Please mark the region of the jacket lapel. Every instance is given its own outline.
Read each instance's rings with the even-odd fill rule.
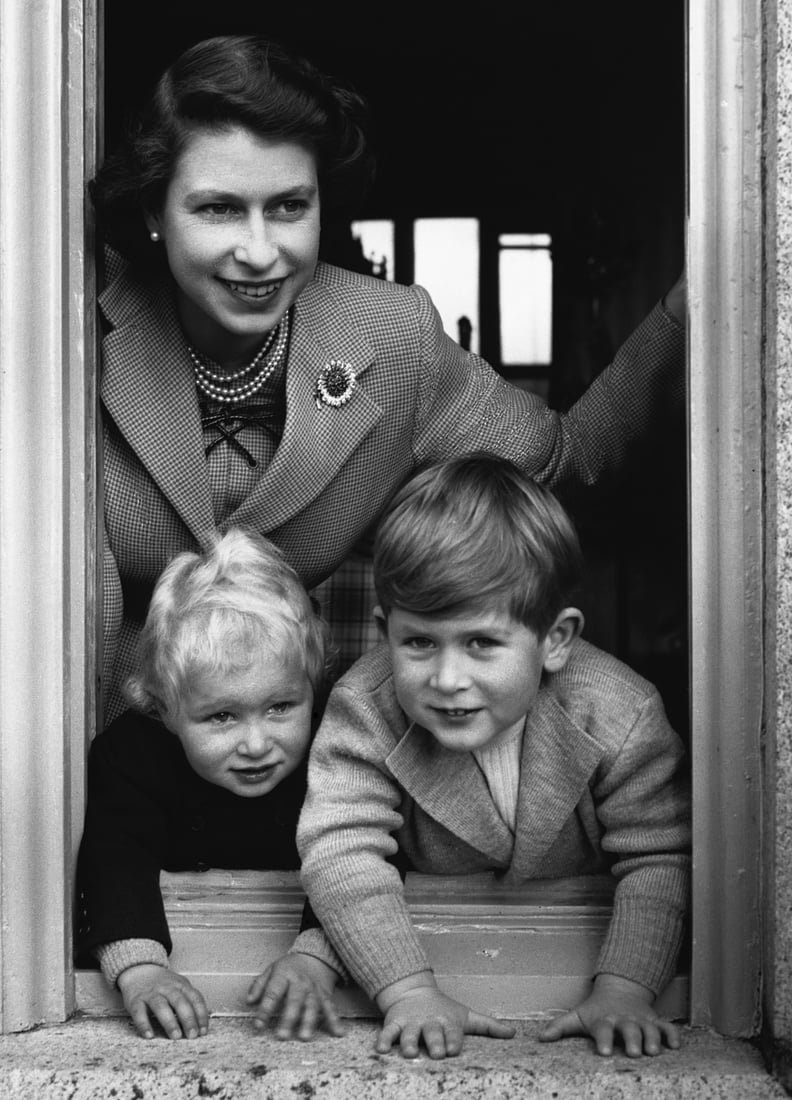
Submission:
[[[581,728],[575,724],[550,690],[542,689],[528,718],[524,739],[521,764],[521,780],[517,811],[517,828],[510,876],[522,879],[533,877],[547,852],[557,838],[583,795],[603,753],[602,747]]]
[[[541,690],[527,722],[523,744],[516,834],[513,838],[496,810],[483,776],[471,754],[451,752],[443,748],[422,728],[413,724],[386,760],[396,780],[426,813],[472,847],[488,856],[494,863],[509,867],[509,877],[520,881],[533,877],[580,801],[601,758],[604,749],[582,729],[575,724],[550,690]]]
[[[513,838],[494,805],[482,773],[471,754],[452,752],[440,746],[428,732],[413,723],[387,759],[387,765],[401,786],[428,815],[466,843],[502,866],[508,866],[512,854]]]
[[[103,340],[102,399],[113,420],[172,506],[199,542],[203,544],[215,525],[193,371],[180,331],[171,295],[163,282],[157,291],[147,295],[125,272],[104,292],[99,301],[108,320],[116,326]]]
[[[215,526],[193,371],[166,281],[147,292],[123,264],[100,298],[100,306],[113,329],[105,338],[101,397],[113,419],[156,483],[200,543]],[[383,415],[380,407],[357,385],[349,402],[337,409],[315,402],[316,384],[321,371],[331,358],[349,362],[359,378],[375,358],[371,346],[357,333],[339,325],[333,297],[316,280],[307,287],[295,308],[287,369],[287,406],[283,437],[274,458],[251,495],[229,519],[228,524],[245,524],[267,533],[284,524],[318,496]]]
[[[288,358],[285,425],[282,438],[273,460],[252,493],[230,518],[229,523],[248,524],[269,532],[281,526],[319,496],[338,471],[382,417],[382,409],[366,393],[360,385],[356,385],[348,402],[336,408],[315,401],[317,381],[324,366],[333,358],[349,363],[359,380],[374,359],[373,349],[356,331],[338,324],[337,309],[325,288],[313,281],[304,291],[295,307]]]
[[[215,526],[193,370],[180,330],[171,294],[164,279],[149,292],[123,267],[100,297],[100,305],[113,330],[105,338],[101,397],[113,419],[158,486],[200,543]],[[268,533],[283,525],[319,495],[382,416],[382,408],[357,385],[348,403],[337,408],[315,403],[316,384],[323,367],[333,358],[350,363],[358,379],[375,359],[372,347],[355,331],[338,323],[335,298],[316,280],[307,286],[295,308],[287,365],[286,418],[283,435],[274,458],[252,493],[228,520],[228,524],[248,525]]]

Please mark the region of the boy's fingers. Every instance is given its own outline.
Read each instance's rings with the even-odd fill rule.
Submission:
[[[639,1023],[633,1020],[628,1020],[619,1023],[618,1029],[621,1033],[625,1053],[628,1057],[635,1058],[642,1056],[644,1049],[644,1031]]]
[[[643,1053],[650,1055],[656,1055],[660,1053],[662,1048],[662,1039],[660,1029],[656,1023],[652,1022],[648,1022],[643,1024]]]
[[[399,1038],[401,1030],[400,1024],[395,1023],[390,1023],[383,1026],[377,1038],[375,1045],[375,1050],[379,1053],[387,1053]]]
[[[658,1026],[663,1037],[668,1047],[672,1049],[678,1049],[680,1045],[680,1035],[678,1027],[669,1021],[662,1020],[658,1020]]]
[[[613,1024],[604,1020],[600,1020],[594,1024],[591,1030],[591,1037],[593,1038],[597,1052],[603,1056],[610,1056],[613,1052],[613,1046],[614,1028]],[[627,1045],[627,1038],[625,1035],[625,1049]]]
[[[464,1030],[464,1034],[485,1036],[493,1038],[513,1038],[516,1032],[514,1026],[490,1016],[481,1014],[470,1010],[468,1015]]]
[[[445,1031],[445,1054],[449,1057],[457,1057],[461,1052],[465,1034],[476,1034],[476,1032],[466,1032],[456,1025],[452,1026],[447,1025]]]
[[[538,1037],[540,1041],[550,1042],[559,1040],[565,1037],[585,1034],[585,1030],[579,1017],[576,1012],[568,1012],[550,1021]]]
[[[400,1038],[400,1046],[402,1053],[405,1057],[412,1058],[418,1057],[419,1049],[420,1032],[417,1026],[412,1024],[402,1028]]]
[[[440,1022],[428,1022],[423,1027],[422,1032],[425,1045],[431,1059],[441,1059],[446,1057],[447,1050],[445,1029]],[[402,1048],[405,1054],[405,1036],[403,1032],[402,1037]],[[418,1043],[416,1039],[416,1052],[407,1056],[416,1057],[418,1052]]]

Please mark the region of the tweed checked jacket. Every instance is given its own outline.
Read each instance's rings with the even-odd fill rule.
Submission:
[[[591,483],[623,462],[630,439],[646,430],[661,404],[684,393],[684,331],[659,304],[568,414],[558,414],[533,395],[509,386],[481,358],[465,352],[445,334],[427,292],[321,265],[295,305],[286,376],[286,414],[281,444],[253,491],[222,525],[252,526],[280,546],[309,589],[331,574],[376,520],[395,489],[419,466],[460,453],[484,448],[516,461],[537,479],[552,486],[569,479]],[[168,278],[143,280],[116,254],[110,254],[100,303],[105,329],[100,393],[104,417],[103,476],[105,542],[104,605],[104,691],[107,699],[126,675],[154,581],[174,553],[203,546],[216,528],[192,363],[178,321]],[[350,402],[338,408],[316,403],[318,375],[331,358],[351,364],[357,380]]]
[[[400,874],[388,860],[398,850],[418,872],[458,874],[494,871],[512,886],[532,879],[612,872],[616,880],[613,915],[595,969],[633,980],[658,993],[673,975],[681,942],[689,888],[690,806],[683,746],[667,722],[660,697],[651,684],[613,657],[579,639],[564,669],[546,676],[527,719],[523,740],[515,835],[504,824],[472,753],[448,751],[420,726],[410,724],[395,697],[388,646],[383,644],[364,656],[333,688],[309,756],[308,791],[297,830],[302,880],[316,916],[356,982],[372,997],[394,982],[429,967],[406,910]]]

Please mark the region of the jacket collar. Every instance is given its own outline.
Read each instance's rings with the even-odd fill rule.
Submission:
[[[516,834],[513,838],[493,804],[485,779],[472,754],[452,752],[440,746],[428,732],[413,723],[387,759],[388,768],[409,796],[430,816],[461,839],[519,878],[531,878],[583,795],[605,750],[578,725],[547,687],[543,687],[527,719],[521,759],[521,783],[518,801]]]
[[[337,306],[326,287],[314,280],[305,289],[295,305],[286,377],[286,417],[282,439],[274,458],[252,494],[231,517],[229,523],[250,524],[265,520],[269,531],[280,526],[317,498],[381,418],[382,410],[359,385],[355,386],[350,400],[338,408],[316,402],[315,395],[320,372],[332,358],[350,363],[357,379],[362,376],[374,360],[374,351],[358,332],[339,320]]]
[[[108,321],[116,326],[103,340],[102,400],[118,428],[171,504],[201,544],[215,525],[192,365],[178,325],[173,298],[163,282],[146,292],[126,271],[100,297],[100,304]]]
[[[181,331],[167,277],[143,285],[123,263],[112,269],[116,274],[98,300],[112,331],[105,337],[101,397],[116,424],[159,487],[200,543],[215,526],[192,366]],[[331,358],[348,362],[359,379],[374,360],[374,350],[359,333],[338,319],[337,304],[327,287],[316,276],[303,292],[295,308],[288,356],[285,430],[276,454],[254,491],[227,522],[254,526],[266,534],[282,525],[316,499],[383,414],[381,408],[357,385],[348,403],[336,409],[316,403],[314,391],[321,371]]]

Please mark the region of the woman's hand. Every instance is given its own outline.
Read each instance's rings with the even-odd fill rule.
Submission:
[[[387,1053],[398,1039],[402,1055],[408,1058],[418,1057],[421,1039],[432,1059],[457,1056],[462,1048],[464,1035],[472,1034],[498,1038],[512,1038],[515,1032],[514,1028],[492,1017],[474,1012],[441,992],[437,986],[432,975],[427,972],[394,983],[377,996],[377,1002],[385,1017],[375,1048],[378,1053]]]
[[[209,1015],[203,996],[185,977],[167,967],[146,963],[130,967],[120,973],[117,982],[126,1008],[136,1029],[143,1038],[150,1039],[154,1037],[151,1017],[160,1024],[166,1035],[171,1039],[194,1038],[206,1035],[209,1027]]]
[[[610,974],[601,974],[596,977],[591,995],[575,1009],[553,1020],[539,1036],[541,1041],[555,1041],[564,1037],[586,1035],[594,1039],[598,1055],[612,1055],[616,1037],[621,1036],[626,1056],[656,1055],[661,1052],[663,1040],[670,1049],[678,1049],[680,1044],[679,1033],[675,1025],[658,1017],[652,1006],[654,998],[649,990],[637,983]]]
[[[666,309],[673,314],[682,326],[686,326],[687,322],[687,289],[686,270],[683,270],[676,282],[666,294],[663,301]]]
[[[248,1004],[259,1004],[255,1016],[255,1027],[262,1029],[279,1014],[280,1018],[275,1034],[280,1039],[298,1038],[304,1042],[314,1037],[322,1020],[326,1030],[335,1037],[345,1033],[332,998],[338,976],[332,968],[314,956],[295,952],[281,957],[253,981],[247,995]]]

